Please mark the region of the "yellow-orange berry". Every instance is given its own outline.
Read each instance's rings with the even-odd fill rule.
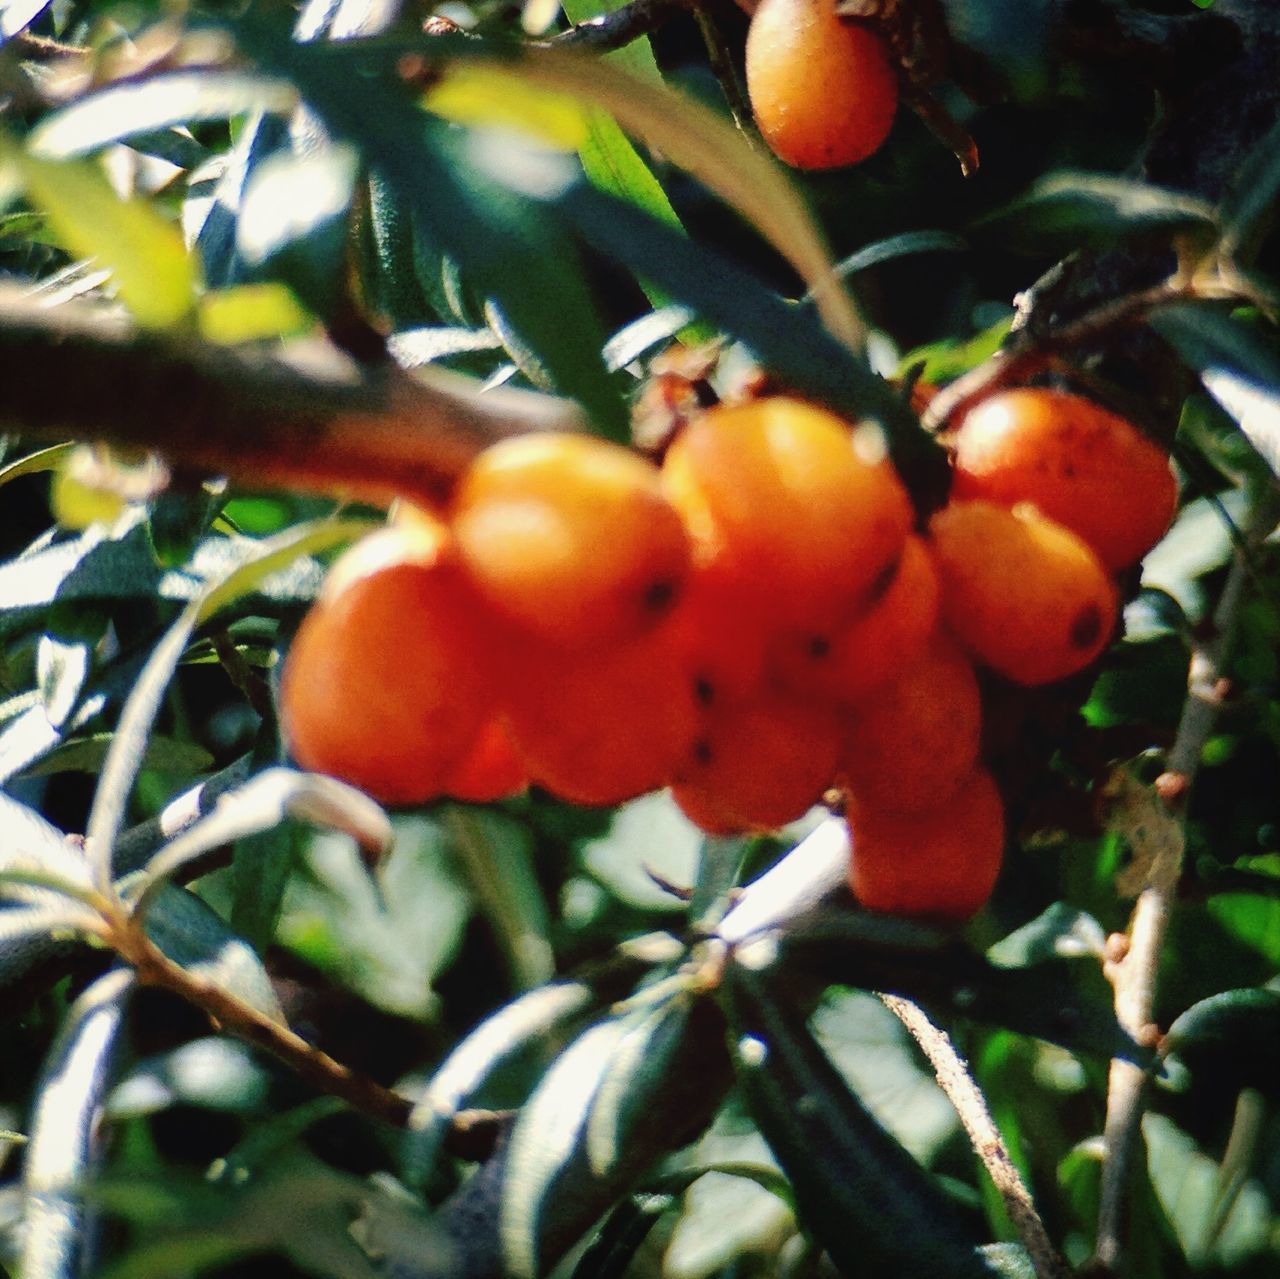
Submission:
[[[751,701],[707,713],[689,758],[672,787],[672,795],[691,820],[712,833],[775,829],[801,816],[817,802],[833,778],[839,730],[835,717],[826,711],[776,694],[765,694]]]
[[[338,776],[388,803],[418,803],[442,793],[446,777],[494,709],[486,656],[490,642],[484,612],[452,557],[444,528],[424,522],[415,526],[383,529],[360,542],[339,558],[290,647],[281,679],[281,719],[293,755],[304,767]]]
[[[747,89],[758,128],[773,152],[786,163],[802,168],[829,168],[862,161],[879,149],[892,128],[899,95],[897,76],[886,43],[867,25],[838,17],[833,0],[761,0],[751,21],[746,44],[745,61]]]
[[[1126,419],[1081,396],[1046,388],[1018,388],[991,396],[968,412],[954,437],[954,498],[982,498],[1005,505],[1028,501],[1049,518],[1077,533],[1110,569],[1117,570],[1137,562],[1158,541],[1173,519],[1177,503],[1177,481],[1166,453]]]
[[[587,654],[569,653],[550,646],[526,645],[513,659],[504,676],[505,704],[513,742],[532,779],[564,799],[587,805],[613,805],[666,784],[691,747],[698,725],[693,683],[669,625],[662,625],[621,646]]]
[[[936,636],[925,655],[899,677],[859,703],[848,720],[838,762],[838,770],[853,797],[879,809],[909,812],[934,807],[954,794],[976,764],[981,738],[981,711],[979,687],[972,665],[950,639]]]
[[[1102,651],[1113,631],[1117,609],[1116,587],[1092,550],[1076,535],[1024,504],[1011,509],[984,501],[953,502],[934,516],[930,529],[942,587],[942,613],[945,624],[977,660],[1020,684],[1037,685],[1059,680],[1084,668]]]
[[[913,518],[910,502],[874,428],[855,429],[826,411],[793,398],[775,397],[711,411],[685,429],[668,450],[662,470],[666,491],[686,522],[694,545],[695,563],[727,600],[737,597],[745,614],[766,610],[779,626],[829,625],[855,611],[901,552]]]
[[[593,437],[564,434],[534,434],[501,441],[481,454],[462,478],[451,507],[452,525],[461,558],[483,596],[498,611],[543,639],[580,650],[630,640],[658,621],[674,605],[689,566],[689,545],[682,521],[663,495],[657,468],[632,451]]]
[[[771,668],[781,684],[796,694],[828,698],[846,704],[856,703],[894,679],[922,656],[937,620],[939,607],[939,581],[931,554],[922,537],[910,535],[897,562],[888,570],[871,603],[845,625],[826,631],[792,631],[776,637],[770,655]]]
[[[860,903],[870,910],[959,922],[977,912],[988,901],[998,876],[1004,845],[1004,817],[1002,800],[988,772],[977,768],[950,800],[918,813],[904,814],[852,801],[848,813],[852,849],[849,872],[849,885]]]

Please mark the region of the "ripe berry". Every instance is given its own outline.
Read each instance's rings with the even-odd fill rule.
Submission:
[[[908,497],[885,453],[878,433],[855,429],[823,410],[799,400],[775,397],[711,411],[685,429],[668,451],[662,468],[666,491],[685,521],[693,541],[696,568],[722,596],[723,624],[732,630],[740,619],[749,631],[764,614],[775,626],[828,626],[852,614],[867,600],[876,582],[899,556],[914,517]]]
[[[802,168],[828,168],[856,163],[877,151],[891,131],[898,100],[898,80],[885,42],[867,26],[838,17],[832,0],[761,0],[751,21],[746,44],[745,64],[748,93],[759,130],[772,151],[786,163]]]
[[[976,768],[950,800],[920,812],[907,815],[852,801],[848,814],[852,846],[848,884],[861,904],[870,910],[954,921],[962,920],[977,912],[987,902],[998,876],[1004,843],[1004,817],[1002,800],[988,772]]]
[[[512,742],[509,730],[500,718],[494,717],[488,721],[444,780],[441,790],[455,799],[475,803],[486,803],[518,794],[529,786],[527,772]]]
[[[1077,533],[1112,571],[1134,564],[1163,536],[1177,509],[1177,481],[1166,454],[1130,422],[1083,397],[1058,390],[1027,387],[995,394],[969,411],[954,437],[954,498],[980,498],[1009,506],[1027,500],[1046,516]]]
[[[678,515],[663,496],[657,468],[629,450],[596,438],[577,435],[539,434],[508,439],[482,452],[462,479],[451,506],[452,526],[462,560],[482,595],[496,610],[546,641],[580,649],[629,640],[656,622],[674,605],[690,562],[688,540]]]
[[[833,777],[839,728],[835,717],[821,708],[809,706],[777,694],[765,694],[750,702],[708,712],[689,758],[672,788],[674,798],[691,820],[713,834],[774,829],[802,816],[817,802]]]
[[[382,529],[354,546],[338,560],[294,639],[284,666],[280,693],[283,726],[293,754],[302,766],[343,778],[387,803],[418,803],[442,793],[448,775],[494,710],[484,653],[490,641],[482,610],[452,557],[445,529],[424,522]]]
[[[669,625],[662,625],[619,647],[588,654],[568,653],[556,647],[530,643],[515,654],[504,676],[505,700],[512,739],[531,779],[568,801],[588,805],[613,805],[666,784],[691,747],[698,723],[692,680]]]
[[[925,656],[896,679],[859,703],[849,719],[837,766],[853,797],[878,809],[909,812],[931,808],[951,797],[976,764],[981,738],[981,709],[978,683],[971,663],[948,638],[935,637]]]
[[[1115,624],[1118,596],[1113,582],[1090,548],[1074,534],[1025,504],[1010,509],[984,501],[952,502],[932,518],[930,530],[942,582],[942,613],[945,624],[977,660],[1018,683],[1034,686],[1059,680],[1088,666],[1108,642]]]
[[[897,562],[891,567],[872,602],[845,625],[828,631],[789,632],[776,638],[770,655],[773,672],[783,686],[802,696],[818,696],[846,704],[856,703],[895,678],[922,656],[938,616],[940,594],[937,571],[923,538],[910,535]]]

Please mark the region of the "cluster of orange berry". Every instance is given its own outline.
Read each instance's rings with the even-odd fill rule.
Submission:
[[[341,557],[292,645],[281,684],[285,731],[301,764],[345,778],[388,802],[498,798],[533,782],[572,802],[606,806],[668,784],[683,811],[710,833],[773,829],[804,814],[832,785],[844,790],[853,838],[852,889],[872,909],[961,918],[985,902],[997,875],[1004,838],[1002,800],[980,761],[981,710],[975,662],[1027,686],[1061,679],[1091,663],[1113,633],[1118,602],[1112,572],[1139,559],[1172,519],[1177,487],[1166,456],[1126,421],[1075,395],[1025,388],[995,396],[971,412],[955,436],[953,498],[923,530],[876,427],[852,426],[811,404],[779,396],[712,410],[683,428],[659,466],[625,448],[585,436],[539,434],[505,440],[478,456],[441,512],[410,511]]]

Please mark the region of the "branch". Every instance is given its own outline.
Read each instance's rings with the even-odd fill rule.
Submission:
[[[882,994],[879,998],[898,1017],[929,1060],[939,1084],[957,1112],[975,1152],[989,1174],[1032,1261],[1037,1279],[1067,1279],[1071,1270],[1054,1247],[980,1091],[947,1033],[934,1024],[914,1002],[897,996]]]
[[[552,38],[548,44],[581,48],[601,52],[618,49],[649,33],[690,8],[694,0],[633,0],[620,8],[587,20]]]
[[[399,495],[432,503],[442,499],[473,456],[496,439],[531,430],[583,429],[581,410],[568,401],[534,392],[503,390],[480,393],[471,379],[436,369],[414,377],[394,366],[359,367],[332,348],[291,348],[274,355],[140,332],[103,307],[82,303],[44,309],[14,288],[0,288],[0,381],[5,388],[0,427],[33,436],[101,440],[120,447],[155,451],[176,467],[229,476],[254,486],[275,485],[349,495],[383,505]]]
[[[1165,771],[1152,790],[1120,777],[1113,788],[1120,802],[1113,825],[1129,838],[1140,882],[1130,885],[1137,895],[1126,937],[1119,942],[1120,957],[1107,966],[1114,986],[1117,1021],[1139,1042],[1149,1043],[1159,1034],[1154,1022],[1157,975],[1164,938],[1182,870],[1187,805],[1205,745],[1218,715],[1225,660],[1244,598],[1252,552],[1272,530],[1280,513],[1280,498],[1270,487],[1255,503],[1213,617],[1210,630],[1192,653],[1188,681],[1188,694]],[[1144,1107],[1148,1071],[1119,1057],[1111,1062],[1104,1133],[1105,1149],[1095,1252],[1089,1268],[1091,1274],[1113,1274],[1121,1258],[1124,1205]]]

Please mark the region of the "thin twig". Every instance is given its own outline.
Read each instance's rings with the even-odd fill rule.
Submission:
[[[880,998],[908,1030],[933,1067],[938,1083],[954,1107],[978,1157],[989,1174],[1028,1253],[1038,1279],[1067,1279],[1071,1270],[1054,1247],[1037,1212],[1029,1192],[986,1105],[985,1099],[947,1033],[935,1025],[915,1003],[897,996],[881,994]]]
[[[319,1091],[341,1098],[356,1110],[395,1127],[405,1127],[413,1104],[406,1098],[343,1064],[311,1045],[286,1026],[240,1000],[220,986],[188,971],[164,955],[140,928],[133,928],[126,920],[113,930],[112,944],[134,968],[140,983],[168,990],[205,1012],[220,1030],[269,1052]]]
[[[1183,865],[1186,808],[1205,745],[1219,712],[1224,664],[1245,595],[1250,569],[1249,553],[1271,532],[1280,511],[1280,495],[1270,488],[1255,502],[1245,529],[1245,550],[1237,550],[1208,632],[1192,653],[1188,681],[1188,694],[1166,768],[1153,791],[1131,791],[1121,821],[1134,849],[1141,882],[1133,885],[1137,895],[1121,957],[1107,967],[1114,986],[1117,1021],[1137,1041],[1150,1043],[1157,1033],[1154,1022],[1157,974],[1165,935]],[[1141,1067],[1119,1057],[1111,1062],[1104,1133],[1105,1148],[1096,1243],[1089,1274],[1113,1274],[1122,1255],[1124,1209],[1150,1074]]]
[[[693,0],[632,0],[609,13],[579,23],[545,43],[583,48],[601,52],[620,48],[649,33],[689,8]]]
[[[707,52],[709,65],[723,93],[735,124],[753,146],[758,145],[758,136],[753,126],[753,112],[744,83],[727,44],[721,23],[713,8],[715,0],[696,0],[693,12]]]
[[[1143,323],[1151,312],[1162,305],[1189,300],[1221,300],[1239,297],[1234,288],[1213,281],[1189,280],[1176,276],[1159,284],[1108,300],[1077,318],[1050,329],[1030,325],[1016,330],[1003,348],[937,393],[921,417],[927,430],[939,431],[950,419],[997,388],[1035,373],[1056,354],[1095,342],[1116,332]]]

